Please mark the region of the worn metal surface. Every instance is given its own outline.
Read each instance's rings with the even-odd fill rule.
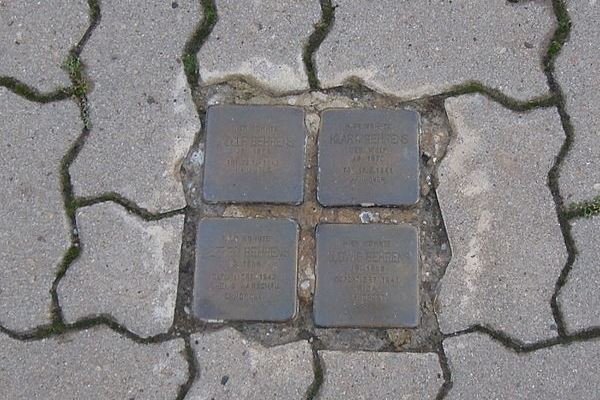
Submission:
[[[285,321],[294,317],[297,307],[296,284],[298,237],[298,226],[294,221],[287,219],[241,219],[229,218],[219,219],[209,218],[201,221],[198,226],[196,245],[196,265],[194,295],[194,312],[200,319],[209,320]]]
[[[314,303],[314,313],[315,323],[320,326],[412,327],[417,326],[419,318],[419,279],[418,230],[409,225],[378,225],[325,224],[317,226],[316,241],[316,287]]]
[[[408,110],[337,109],[325,110],[322,114],[319,143],[318,201],[325,206],[354,205],[403,205],[416,203],[419,198],[419,154],[418,143],[419,121],[418,113]]]
[[[207,116],[206,157],[203,194],[205,200],[211,202],[243,202],[288,203],[297,204],[302,201],[303,192],[304,159],[306,135],[303,109],[294,107],[254,106],[217,106],[209,108]]]

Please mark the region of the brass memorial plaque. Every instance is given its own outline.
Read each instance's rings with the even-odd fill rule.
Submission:
[[[415,204],[419,198],[419,113],[407,110],[375,109],[335,109],[323,111],[318,143],[318,201],[325,206],[362,205],[374,205],[391,206]]]
[[[315,322],[320,327],[414,327],[418,325],[420,316],[419,297],[419,258],[417,229],[409,225],[392,225],[374,224],[364,225],[342,224],[322,224],[317,227],[316,285],[315,296],[313,305]]]
[[[260,219],[208,218],[200,221],[197,229],[196,246],[196,260],[194,294],[194,314],[203,320],[285,321],[294,318],[297,308],[296,283],[297,279],[298,227],[294,221],[287,219]]]
[[[212,203],[278,203],[299,204],[303,201],[305,147],[306,133],[304,121],[304,112],[302,108],[283,106],[211,106],[207,113],[205,167],[204,171],[203,196],[206,201]]]

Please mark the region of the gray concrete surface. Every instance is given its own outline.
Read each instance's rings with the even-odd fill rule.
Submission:
[[[437,354],[433,353],[405,353],[357,352],[319,351],[324,373],[323,386],[317,399],[322,400],[347,399],[360,400],[435,399],[443,383],[442,372]]]
[[[555,24],[551,4],[547,2],[528,2],[513,4],[506,1],[481,2],[476,0],[422,2],[400,2],[392,0],[374,2],[367,0],[337,0],[333,29],[319,48],[316,57],[318,75],[324,87],[340,86],[349,77],[358,77],[371,88],[405,98],[413,98],[445,92],[453,86],[471,81],[477,81],[515,98],[523,100],[549,93],[541,62]]]
[[[69,226],[61,196],[60,167],[62,158],[81,131],[81,125],[76,104],[68,100],[44,105],[32,103],[0,87],[0,178],[2,183],[0,221],[0,325],[10,329],[24,331],[50,322],[50,289],[63,256],[70,245]]]
[[[182,355],[184,344],[180,339],[157,344],[138,344],[104,327],[100,327],[64,334],[64,336],[26,342],[12,339],[0,332],[0,387],[2,387],[2,397],[6,399],[37,399],[54,400],[77,399],[150,399],[161,400],[176,397],[179,387],[186,382],[188,375],[186,362]]]
[[[211,1],[183,0],[139,3],[131,0],[23,1],[0,0],[0,223],[0,399],[241,399],[414,398],[473,399],[596,399],[600,390],[600,322],[598,312],[598,219],[561,218],[573,231],[558,229],[560,204],[592,199],[600,193],[598,165],[598,21],[600,4],[597,0],[475,1],[333,1],[335,17],[329,28],[322,24],[320,1],[215,0],[216,16]],[[316,328],[311,310],[315,280],[315,225],[323,222],[413,224],[422,232],[420,325],[414,329]],[[280,323],[202,322],[193,315],[194,237],[197,220],[206,217],[294,218],[299,224],[299,309],[295,320]],[[262,104],[303,106],[308,131],[302,204],[206,204],[201,198],[205,147],[201,122],[206,104]],[[332,107],[405,108],[420,111],[423,124],[420,134],[421,200],[410,207],[323,207],[317,202],[318,132],[321,111]],[[75,98],[41,105],[3,88],[18,80],[45,93],[71,84],[62,63],[89,25],[89,6],[99,6],[101,17],[81,51],[87,102]],[[116,193],[125,202],[157,213],[186,206],[184,189],[189,203],[182,215],[151,222],[132,215],[114,202],[83,207],[71,197]],[[566,5],[574,23],[567,42],[549,47],[558,57],[554,76],[563,92],[548,86],[543,63],[556,27],[568,34]],[[572,239],[578,251],[567,281],[557,298],[566,326],[552,316],[551,300]],[[427,97],[473,81],[486,85],[495,100],[479,96]],[[555,105],[531,103],[532,112],[510,112],[518,103],[496,96],[498,92],[520,101],[548,95],[553,90]],[[556,109],[573,123],[573,146],[555,163],[566,134]],[[81,240],[82,256],[59,268],[71,240]],[[476,324],[485,325],[490,334],[458,333],[443,336]],[[109,316],[120,324],[90,328],[98,314]],[[198,62],[200,81],[189,85],[184,72]],[[317,75],[325,89],[308,91],[308,70]],[[377,92],[351,85],[328,90],[354,77]],[[85,121],[91,127],[87,140],[76,142]],[[302,60],[304,50],[315,50],[313,65]],[[180,164],[192,145],[192,152],[181,177]],[[73,230],[66,217],[73,211],[79,229]],[[80,152],[68,171],[74,142]],[[558,165],[559,185],[547,171]],[[182,61],[185,43],[196,52]],[[517,348],[537,349],[518,354],[501,343]]]
[[[0,76],[9,76],[17,79],[31,87],[43,92],[48,92],[71,84],[68,73],[62,67],[69,54],[69,50],[78,43],[88,26],[88,6],[85,0],[34,1],[34,0],[19,1],[1,0],[0,6]]]
[[[572,233],[578,253],[567,280],[559,295],[559,304],[568,330],[573,331],[583,330],[588,328],[600,326],[600,216],[592,219],[579,219],[572,222]]]
[[[89,316],[108,314],[131,331],[141,336],[150,336],[168,331],[173,321],[176,301],[183,220],[183,215],[154,222],[146,222],[115,203],[103,203],[80,209],[77,213],[78,228],[82,245],[82,254],[71,266],[59,285],[58,294],[65,320],[70,323]]]
[[[192,347],[198,361],[199,372],[195,382],[185,400],[221,399],[225,400],[244,399],[303,399],[313,380],[312,357],[311,349],[307,341],[302,341],[266,348],[245,338],[231,327],[211,333],[197,334],[191,336]]]
[[[547,175],[565,137],[555,108],[543,109],[521,114],[514,113],[480,95],[470,95],[446,100],[445,105],[454,135],[438,171],[439,175],[438,195],[452,250],[452,259],[441,282],[439,297],[439,319],[442,332],[451,333],[478,324],[502,331],[523,341],[532,342],[556,335],[550,304],[556,280],[566,261],[567,253],[561,234],[552,197],[547,185]]]
[[[600,33],[600,27],[597,22],[600,17],[600,4],[595,1],[571,1],[567,2],[573,25],[569,41],[564,47],[556,62],[556,77],[562,88],[566,99],[566,109],[570,116],[570,120],[574,130],[574,140],[572,149],[566,157],[560,173],[560,186],[563,197],[567,202],[590,200],[600,194],[600,147],[597,142],[600,135],[600,83],[597,72],[600,68],[600,55],[597,44]]]
[[[249,4],[235,0],[216,0],[219,19],[209,38],[198,54],[198,61],[202,83],[209,84],[223,81],[229,77],[240,76],[278,92],[308,89],[308,80],[302,60],[303,47],[314,29],[313,25],[321,20],[321,13],[319,2],[307,0],[253,1]]]
[[[598,377],[600,373],[600,365],[597,361],[600,356],[600,342],[595,340],[567,345],[559,345],[522,354],[518,354],[504,347],[499,343],[485,335],[474,333],[444,340],[444,347],[452,374],[453,385],[446,399],[453,400],[503,399],[520,400],[574,399],[585,400],[597,399],[600,388]]]
[[[185,203],[179,172],[180,165],[201,125],[193,104],[180,57],[186,40],[202,17],[198,2],[191,0],[178,2],[178,7],[173,8],[170,2],[149,3],[142,8],[138,3],[106,0],[102,4],[102,19],[80,57],[87,67],[87,75],[93,83],[89,98],[92,131],[86,143],[71,169],[74,188],[77,195],[94,196],[113,191],[151,211],[164,211],[182,207]]]

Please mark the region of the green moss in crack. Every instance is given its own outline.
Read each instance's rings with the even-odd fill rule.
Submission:
[[[214,0],[203,0],[201,1],[203,8],[203,18],[202,20],[186,43],[183,51],[182,62],[189,86],[193,89],[198,85],[199,79],[199,68],[196,55],[201,47],[207,39],[213,28],[217,20],[217,9]]]
[[[600,196],[596,196],[593,200],[570,204],[567,210],[566,214],[568,219],[581,217],[588,218],[598,215],[600,215]]]
[[[553,63],[555,58],[560,52],[564,44],[567,40],[571,29],[571,21],[564,0],[552,0],[553,7],[557,20],[558,25],[551,40],[544,62],[545,67],[548,71],[552,71],[554,67]]]
[[[83,71],[83,64],[80,59],[75,53],[71,53],[65,62],[63,66],[67,72],[68,72],[72,82],[73,83],[72,92],[76,97],[81,98],[85,96],[88,90],[88,84],[84,76]]]
[[[195,54],[189,54],[187,53],[183,55],[182,60],[184,68],[185,73],[188,78],[195,82],[197,82],[199,78],[199,69],[196,56]]]
[[[472,81],[454,87],[444,94],[444,97],[454,97],[462,95],[478,93],[486,96],[499,103],[510,110],[518,112],[523,112],[539,108],[556,106],[557,102],[557,97],[554,95],[547,95],[541,96],[525,101],[520,101],[504,94],[500,91],[496,89],[488,87],[479,82]]]
[[[322,16],[320,21],[314,25],[314,31],[310,36],[306,45],[304,48],[302,56],[311,89],[318,89],[320,85],[317,75],[313,60],[314,54],[328,34],[332,26],[334,18],[335,6],[332,5],[331,0],[321,0],[321,8]]]
[[[30,101],[41,103],[46,103],[63,100],[71,96],[71,88],[60,88],[48,93],[41,93],[16,79],[11,77],[0,76],[0,87],[4,87],[16,94]]]

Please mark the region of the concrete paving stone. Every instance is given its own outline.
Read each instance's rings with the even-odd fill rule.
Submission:
[[[201,79],[205,84],[218,83],[238,74],[278,92],[307,89],[309,85],[302,58],[302,51],[310,35],[314,30],[314,24],[321,20],[321,12],[319,3],[311,0],[291,0],[269,1],[254,0],[250,3],[236,0],[215,0],[219,19],[208,39],[198,53],[199,70]]]
[[[0,88],[0,179],[2,183],[0,217],[0,325],[13,330],[27,330],[50,322],[51,297],[49,291],[64,253],[70,246],[69,223],[65,213],[61,195],[60,174],[61,159],[82,130],[77,104],[68,100],[43,105],[30,102],[4,88]]]
[[[562,289],[559,295],[559,303],[568,331],[581,330],[600,325],[600,280],[600,218],[596,217],[592,219],[579,219],[572,222],[572,233],[578,253],[568,277],[567,283]]]
[[[441,1],[403,1],[337,0],[333,28],[317,51],[316,64],[319,78],[323,87],[339,86],[349,77],[358,77],[373,89],[405,98],[412,98],[444,92],[453,86],[471,81],[477,81],[520,100],[547,94],[548,88],[541,61],[548,45],[548,40],[555,28],[555,19],[550,2],[524,2],[517,4],[501,1],[482,2],[477,0]]]
[[[146,222],[114,203],[104,203],[80,209],[77,214],[78,227],[82,244],[82,254],[71,266],[59,285],[58,294],[66,322],[72,322],[90,315],[109,314],[131,331],[141,336],[149,336],[168,331],[173,321],[177,290],[179,258],[184,217],[180,215],[154,222]]]
[[[472,400],[483,399],[542,400],[554,399],[575,400],[597,399],[600,391],[600,364],[598,360],[600,356],[600,341],[596,340],[555,346],[526,353],[516,353],[484,334],[475,333],[446,339],[443,344],[448,359],[453,385],[445,399],[451,400],[456,399],[468,399]]]
[[[185,201],[179,174],[180,165],[201,126],[190,93],[180,58],[185,42],[201,19],[200,3],[196,0],[178,1],[175,9],[170,2],[152,2],[141,8],[139,2],[108,0],[102,2],[102,19],[85,47],[81,57],[87,68],[87,75],[94,84],[89,96],[92,131],[71,170],[76,195],[93,196],[108,192],[116,192],[150,211],[164,211],[185,206]]]
[[[88,8],[87,1],[83,0],[72,1],[68,0],[45,1],[25,0],[16,1],[0,0],[0,64],[0,76],[9,76],[17,79],[43,92],[51,91],[60,87],[70,86],[69,74],[62,67],[69,54],[69,50],[78,43],[88,26]]]
[[[444,381],[437,353],[401,353],[361,352],[319,351],[324,371],[324,379],[318,396],[319,400],[347,399],[360,400],[376,399],[383,400],[412,399],[435,399]]]
[[[192,335],[191,339],[192,347],[195,353],[199,368],[198,375],[185,400],[218,399],[222,400],[285,399],[303,399],[314,378],[312,366],[312,351],[307,341],[301,341],[268,348],[248,341],[238,332],[230,328],[227,328],[216,332]]]
[[[454,135],[438,171],[439,179],[438,196],[452,250],[452,257],[441,283],[441,290],[438,299],[440,326],[444,333],[451,333],[479,323],[502,331],[522,341],[535,341],[556,335],[550,304],[556,281],[566,261],[567,253],[556,215],[555,206],[547,184],[547,175],[564,140],[564,134],[555,108],[542,109],[524,113],[515,113],[481,95],[469,95],[446,100],[445,106]]]
[[[567,203],[577,201],[590,200],[600,194],[600,147],[597,142],[600,135],[600,83],[597,72],[600,68],[600,55],[597,44],[600,33],[600,4],[595,1],[565,1],[573,23],[569,40],[564,46],[556,61],[555,76],[563,91],[566,101],[566,108],[575,132],[574,142],[561,167],[559,183],[562,197]]]
[[[188,367],[183,354],[184,342],[180,339],[154,344],[138,344],[105,327],[100,327],[36,341],[18,341],[0,333],[0,387],[2,387],[2,398],[18,400],[41,399],[49,400],[78,399],[175,399],[180,386],[186,382],[188,375]]]

